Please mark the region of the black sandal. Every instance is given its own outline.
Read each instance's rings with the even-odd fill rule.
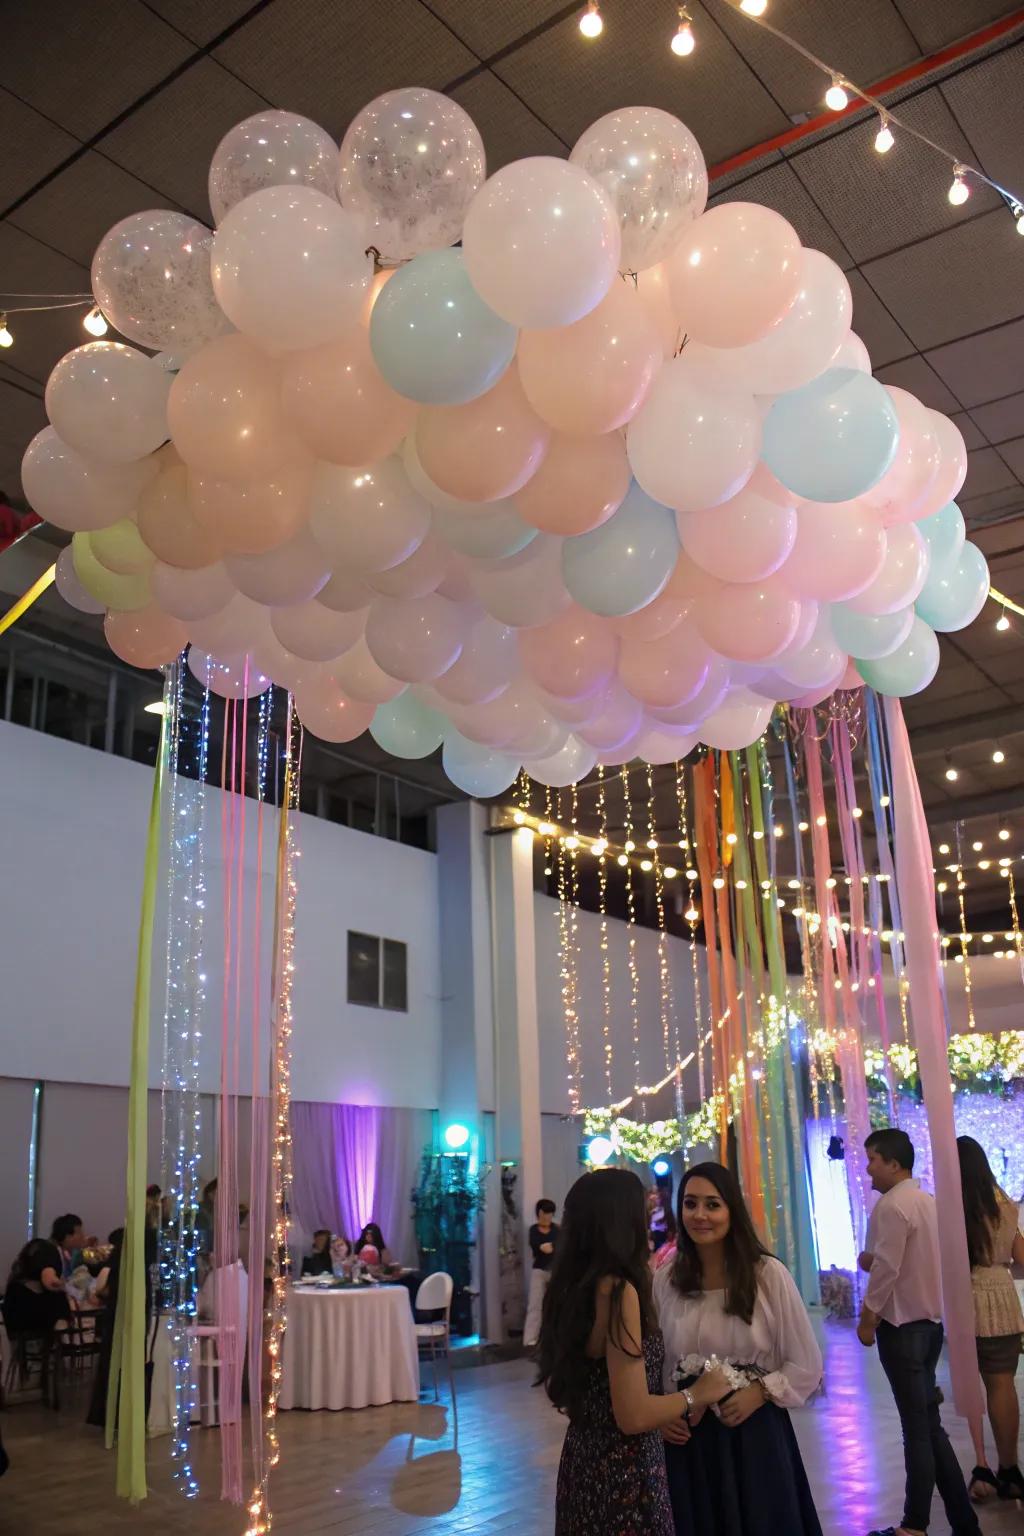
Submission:
[[[997,1488],[1000,1499],[1007,1500],[1024,1500],[1024,1478],[1018,1466],[1010,1468],[999,1468],[997,1483]]]
[[[977,1466],[973,1469],[969,1483],[968,1490],[970,1498],[977,1503],[983,1503],[990,1499],[994,1494],[1002,1496],[1000,1486],[995,1475],[989,1468]],[[978,1484],[987,1491],[981,1492],[975,1490]],[[1007,1494],[1007,1498],[1015,1495]]]

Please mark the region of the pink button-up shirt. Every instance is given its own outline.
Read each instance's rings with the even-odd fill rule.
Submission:
[[[933,1198],[921,1190],[917,1180],[902,1180],[880,1198],[871,1214],[868,1236],[868,1250],[873,1256],[864,1305],[895,1327],[921,1320],[942,1321],[942,1300],[936,1206]]]

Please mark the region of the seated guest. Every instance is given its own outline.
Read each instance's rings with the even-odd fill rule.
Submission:
[[[319,1276],[332,1274],[331,1234],[329,1229],[318,1229],[313,1235],[311,1252],[303,1257],[301,1269],[301,1276]]]
[[[354,1245],[356,1257],[374,1270],[390,1271],[399,1267],[395,1265],[394,1259],[388,1250],[379,1225],[370,1221],[363,1228]]]
[[[62,1263],[61,1272],[63,1280],[69,1280],[73,1271],[81,1265],[83,1250],[90,1245],[90,1240],[85,1235],[81,1217],[71,1213],[56,1218],[51,1229],[51,1241],[59,1250]]]
[[[21,1250],[11,1268],[4,1298],[4,1320],[8,1333],[49,1333],[58,1321],[66,1320],[69,1314],[69,1306],[64,1284],[62,1255],[56,1245],[44,1239],[37,1238],[29,1241]]]

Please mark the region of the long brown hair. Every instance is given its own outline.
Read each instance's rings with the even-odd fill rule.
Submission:
[[[696,1165],[686,1171],[680,1184],[677,1201],[677,1254],[672,1266],[671,1283],[681,1294],[692,1295],[703,1291],[703,1276],[699,1250],[687,1232],[684,1221],[684,1201],[688,1184],[693,1178],[701,1178],[712,1185],[728,1209],[731,1222],[724,1243],[726,1283],[725,1311],[749,1324],[752,1320],[757,1291],[757,1271],[761,1260],[771,1256],[758,1236],[743,1198],[739,1184],[732,1172],[720,1164],[708,1162]]]
[[[983,1148],[974,1138],[964,1135],[957,1138],[957,1143],[970,1267],[984,1267],[992,1263],[993,1240],[999,1223],[998,1186]]]

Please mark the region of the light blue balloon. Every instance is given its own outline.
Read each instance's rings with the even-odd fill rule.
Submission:
[[[955,502],[950,502],[939,511],[919,521],[916,526],[929,547],[931,572],[954,566],[958,561],[965,544],[966,532],[964,518]]]
[[[938,641],[934,632],[921,618],[915,615],[908,638],[886,658],[872,660],[855,657],[857,668],[866,683],[880,693],[892,697],[905,697],[918,693],[928,686],[936,674],[940,657]]]
[[[504,558],[520,552],[535,538],[539,531],[519,516],[511,499],[504,499],[493,503],[481,504],[466,503],[467,510],[444,507],[434,508],[433,527],[449,547],[466,556],[479,559],[493,559]]]
[[[877,661],[890,655],[907,639],[913,625],[914,611],[910,605],[891,614],[879,615],[864,615],[844,603],[832,605],[830,612],[832,632],[841,649],[851,656]]]
[[[831,368],[803,388],[778,396],[765,419],[762,459],[780,482],[797,495],[810,501],[835,503],[851,500],[872,488],[891,467],[899,442],[899,424],[894,406],[884,386],[868,374],[849,368]]]
[[[370,345],[379,370],[391,387],[404,396],[427,405],[457,405],[473,400],[494,386],[511,362],[517,342],[517,329],[493,312],[479,296],[466,273],[461,250],[452,248],[424,252],[399,269],[380,291],[371,315]]]
[[[441,745],[447,723],[441,714],[424,703],[409,691],[379,706],[369,727],[370,734],[380,747],[393,756],[406,759],[417,759],[426,757]]]
[[[967,541],[956,564],[931,570],[915,605],[917,614],[929,625],[940,632],[950,632],[965,628],[978,616],[987,598],[990,584],[989,570],[984,556],[977,546]]]
[[[449,727],[443,744],[442,761],[447,776],[455,786],[471,796],[487,798],[500,794],[512,784],[518,775],[520,765],[518,760],[486,746],[470,741],[453,728]]]
[[[680,548],[675,516],[669,509],[654,501],[634,481],[621,505],[608,521],[587,533],[565,539],[562,555],[564,582],[570,594],[584,609],[605,617],[617,617],[635,613],[652,601],[664,588],[676,564]]]

